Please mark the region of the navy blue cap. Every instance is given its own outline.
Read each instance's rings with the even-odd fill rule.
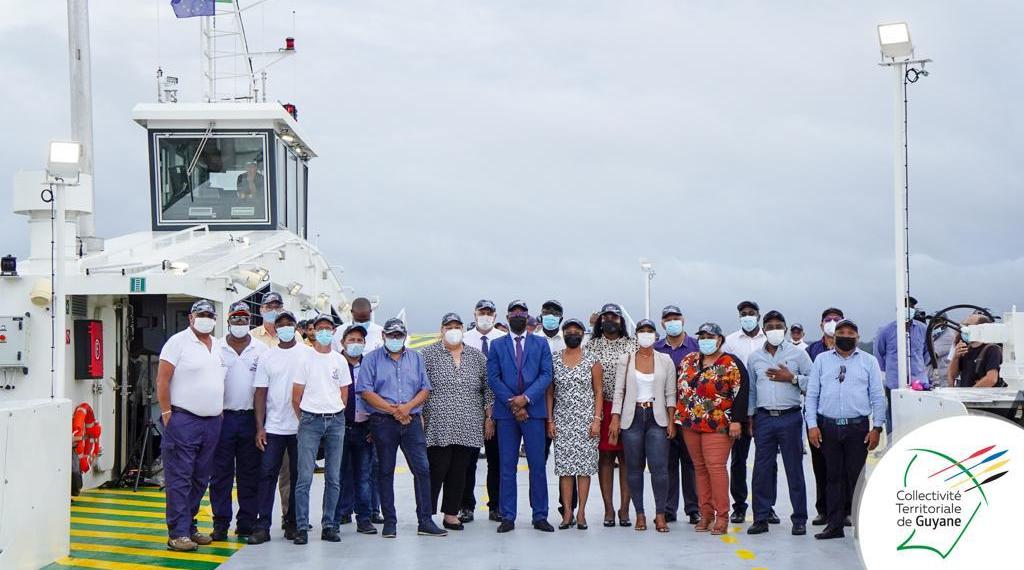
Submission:
[[[842,310],[834,307],[829,307],[822,312],[821,320],[824,321],[829,314],[833,314],[838,315],[842,320],[845,316]]]
[[[657,328],[654,322],[649,319],[642,319],[636,323],[635,331],[639,331],[640,328],[644,327],[648,327],[652,328],[656,333]]]
[[[537,326],[538,322],[537,318],[533,316],[529,316],[527,320],[527,326]]]
[[[407,329],[405,324],[400,318],[391,318],[386,321],[383,327],[383,334],[390,334],[398,332],[406,336],[407,332]]]
[[[494,302],[490,300],[486,299],[482,299],[477,302],[475,306],[475,310],[488,309],[492,310],[496,310],[496,306]]]
[[[367,336],[367,332],[366,328],[361,325],[357,324],[350,324],[344,329],[343,337],[347,336],[351,332],[357,331],[362,333],[364,337]]]
[[[784,325],[786,322],[785,317],[779,311],[775,310],[771,310],[762,317],[762,322],[766,322],[769,320],[780,320]]]
[[[700,333],[713,334],[719,336],[724,336],[721,328],[718,324],[710,322],[706,322],[701,325],[697,330],[698,335]]]
[[[243,301],[239,301],[231,304],[229,311],[228,316],[235,316],[240,315],[251,316],[251,312],[247,303]]]
[[[189,313],[194,314],[203,312],[210,313],[216,316],[216,310],[212,302],[208,300],[204,299],[200,299],[193,304]]]
[[[576,326],[585,331],[587,330],[587,326],[579,319],[575,318],[571,318],[566,320],[562,323],[561,328],[563,331],[569,326]]]
[[[676,314],[682,316],[683,313],[679,307],[674,305],[666,305],[662,310],[661,314],[663,319],[664,318],[670,315]]]
[[[855,332],[859,332],[858,326],[853,320],[844,318],[843,320],[839,321],[836,325],[836,330],[842,327],[847,327],[852,328]]]
[[[441,320],[441,326],[445,326],[453,322],[458,322],[459,324],[463,324],[463,320],[458,314],[453,312],[449,312],[444,315]]]
[[[760,312],[759,306],[755,301],[745,300],[740,302],[737,306],[737,311],[741,311],[746,308],[753,308],[755,311]]]
[[[804,329],[803,325],[800,323],[793,323],[790,328],[790,330],[798,330],[803,331]]]
[[[288,317],[297,323],[297,320],[295,316],[291,311],[287,310],[282,310],[277,315],[274,322],[275,324],[280,321],[284,317]]]
[[[332,326],[335,326],[335,321],[333,316],[329,314],[324,313],[320,313],[314,317],[311,321],[307,322],[315,327],[319,323],[324,321],[329,322]]]
[[[527,311],[529,310],[526,302],[520,299],[515,299],[509,303],[507,307],[507,311],[510,312],[514,309],[518,307],[523,309]]]
[[[265,305],[276,302],[283,304],[283,299],[280,293],[271,291],[264,294],[262,298],[261,304]]]
[[[555,299],[551,299],[544,302],[541,307],[542,310],[548,308],[556,308],[559,312],[563,312],[564,310],[563,306],[560,301]]]
[[[604,304],[599,312],[599,315],[602,315],[610,313],[622,317],[622,312],[621,308],[618,304],[612,303]]]

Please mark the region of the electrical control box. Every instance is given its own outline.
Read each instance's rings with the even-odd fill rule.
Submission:
[[[28,329],[27,316],[0,316],[0,368],[28,368]]]

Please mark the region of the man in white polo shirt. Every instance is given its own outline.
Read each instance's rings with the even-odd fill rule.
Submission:
[[[275,325],[279,343],[260,358],[256,372],[254,402],[255,421],[257,426],[256,445],[263,453],[259,494],[259,511],[254,532],[248,539],[248,544],[258,544],[268,541],[275,496],[275,488],[286,456],[291,483],[297,480],[296,468],[298,420],[291,406],[292,386],[295,378],[299,375],[306,355],[311,349],[299,341],[295,328],[297,320],[290,311],[285,310],[276,315]],[[290,485],[288,491],[289,503],[287,507],[283,506],[285,523],[285,538],[291,540],[295,538],[294,485]]]
[[[209,300],[199,300],[192,305],[189,317],[189,327],[169,338],[162,348],[157,377],[157,395],[165,428],[161,444],[161,452],[164,468],[166,500],[166,521],[169,533],[168,548],[177,551],[192,551],[211,542],[210,536],[198,532],[194,522],[210,479],[214,455],[221,427],[226,371],[217,340],[212,336],[216,323],[216,309]]]
[[[219,440],[215,453],[210,488],[210,501],[213,513],[213,531],[210,537],[215,541],[226,541],[232,517],[232,488],[237,478],[237,496],[238,506],[236,534],[243,537],[250,536],[254,530],[258,508],[258,488],[260,476],[261,454],[255,443],[256,425],[253,407],[255,373],[260,356],[269,350],[265,344],[255,340],[249,335],[250,311],[247,303],[240,301],[231,305],[228,316],[228,332],[221,341],[220,348],[227,370],[224,397],[224,413]]]
[[[321,540],[337,543],[340,539],[334,517],[340,493],[340,477],[345,425],[344,410],[352,380],[347,361],[331,348],[335,326],[331,315],[320,314],[313,321],[315,339],[313,351],[309,351],[299,374],[294,380],[292,402],[295,414],[299,418],[298,441],[298,478],[295,490],[295,505],[297,533],[293,543],[301,545],[308,543],[309,492],[313,477],[318,448],[323,445],[325,460],[324,468],[325,482],[322,507]]]

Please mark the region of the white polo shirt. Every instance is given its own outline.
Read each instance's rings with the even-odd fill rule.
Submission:
[[[270,349],[260,357],[256,371],[254,386],[258,388],[268,388],[264,428],[267,432],[277,435],[295,435],[298,431],[298,421],[291,403],[293,382],[301,372],[306,356],[312,349],[298,342],[291,348],[283,349],[278,346]]]
[[[299,409],[306,412],[317,414],[340,413],[345,408],[340,392],[341,387],[352,385],[352,380],[347,361],[338,353],[333,350],[327,353],[321,353],[311,349],[306,356],[300,373],[294,380],[294,384],[305,386]]]
[[[228,344],[228,340],[226,336],[221,342],[220,346],[224,362],[227,368],[227,373],[225,382],[224,405],[224,410],[253,410],[254,381],[258,362],[261,355],[270,350],[267,345],[252,338],[240,354]]]
[[[161,350],[160,359],[175,367],[170,380],[170,405],[184,409],[197,416],[208,417],[220,415],[223,411],[225,383],[227,368],[223,362],[219,339],[211,337],[212,345],[210,349],[196,336],[191,326],[169,338]]]
[[[384,345],[383,336],[383,327],[376,323],[371,322],[368,328],[365,343],[363,354],[367,354],[371,351]],[[344,331],[354,323],[345,323],[336,328],[331,346],[334,351],[339,353],[343,351],[342,343]]]

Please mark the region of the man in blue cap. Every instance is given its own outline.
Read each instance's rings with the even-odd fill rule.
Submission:
[[[548,502],[544,451],[545,447],[546,391],[552,381],[553,364],[550,349],[543,339],[527,332],[528,307],[524,301],[516,300],[509,303],[507,313],[510,333],[494,342],[488,356],[488,382],[495,395],[494,416],[497,426],[501,470],[500,507],[502,521],[496,531],[503,533],[513,530],[516,517],[518,456],[520,442],[524,440],[530,476],[530,501],[534,528],[544,532],[553,532],[553,528],[547,520]]]
[[[161,452],[164,468],[166,500],[166,519],[169,535],[168,548],[175,551],[194,551],[201,545],[209,545],[213,540],[207,535],[199,532],[194,521],[210,480],[214,456],[218,441],[224,404],[224,385],[227,369],[224,364],[218,342],[212,335],[216,325],[216,309],[210,301],[202,299],[192,305],[189,317],[189,327],[169,338],[161,350],[157,379],[157,396],[161,412],[161,420],[165,427],[161,443]]]
[[[276,346],[279,342],[275,325],[276,317],[284,308],[282,296],[278,292],[270,291],[263,295],[260,308],[260,315],[262,319],[262,325],[253,329],[250,333],[253,338],[265,344],[270,347]]]

